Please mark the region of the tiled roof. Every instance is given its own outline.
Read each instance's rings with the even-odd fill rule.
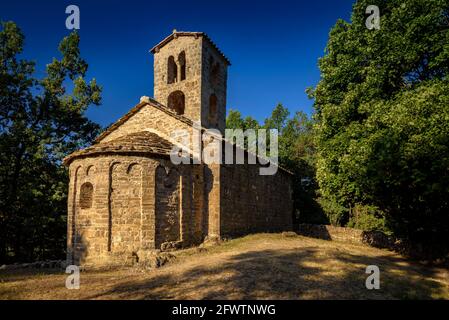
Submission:
[[[139,132],[120,137],[110,141],[95,144],[85,149],[77,151],[71,154],[64,159],[64,163],[67,165],[74,159],[80,157],[102,154],[152,154],[168,156],[173,147],[172,143],[151,132],[143,131],[144,132]]]
[[[153,54],[172,40],[177,37],[184,36],[202,37],[208,41],[218,52],[224,59],[228,65],[231,65],[231,62],[205,32],[194,32],[178,31],[174,30],[172,34],[171,34],[156,45],[149,51],[153,53]]]

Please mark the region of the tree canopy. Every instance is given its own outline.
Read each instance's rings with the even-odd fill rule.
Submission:
[[[79,48],[80,36],[74,32],[65,37],[59,45],[60,59],[55,58],[46,67],[46,75],[40,80],[34,76],[35,66],[34,62],[19,58],[24,48],[24,36],[18,26],[12,22],[2,22],[0,33],[0,262],[55,258],[60,258],[65,249],[67,178],[67,170],[61,166],[61,159],[69,153],[90,143],[99,132],[100,127],[85,116],[85,112],[90,105],[99,105],[101,100],[101,89],[93,78],[89,83],[85,78],[88,67],[87,63],[81,58]]]
[[[348,208],[360,203],[377,207],[386,214],[389,225],[396,234],[413,242],[435,248],[444,242],[447,248],[447,236],[449,229],[449,134],[449,7],[447,0],[422,1],[418,0],[394,0],[374,1],[360,0],[355,3],[350,22],[339,20],[330,32],[325,55],[319,62],[321,81],[310,93],[315,100],[318,157],[317,164],[317,178],[322,194]],[[368,5],[377,5],[380,9],[380,29],[369,30],[365,25],[366,16],[365,11]]]

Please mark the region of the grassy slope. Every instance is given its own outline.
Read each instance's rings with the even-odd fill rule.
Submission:
[[[367,247],[295,236],[288,237],[281,234],[257,234],[225,242],[219,246],[211,247],[206,250],[190,249],[177,252],[177,259],[172,263],[156,270],[144,271],[134,268],[111,271],[87,271],[81,273],[81,289],[68,291],[65,287],[65,273],[58,271],[50,272],[46,274],[26,270],[11,272],[0,271],[0,299],[408,299],[449,298],[449,274],[447,270],[436,269],[412,263],[391,252]],[[365,285],[365,269],[367,265],[378,265],[381,271],[381,290],[366,290]]]

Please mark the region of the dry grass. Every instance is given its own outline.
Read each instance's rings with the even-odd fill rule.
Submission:
[[[201,252],[197,249],[190,249],[177,252],[178,257],[175,262],[159,269],[145,272],[134,268],[111,271],[87,271],[81,273],[81,288],[77,290],[69,290],[64,287],[66,275],[60,271],[45,273],[27,270],[11,272],[0,271],[0,299],[433,299],[438,298],[449,299],[449,274],[447,270],[432,268],[410,262],[392,252],[367,247],[314,239],[299,236],[287,237],[280,234],[257,234],[229,241]],[[365,285],[365,269],[367,265],[378,265],[381,271],[381,290],[366,290]]]

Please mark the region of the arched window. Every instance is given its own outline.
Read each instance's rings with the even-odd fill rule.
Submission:
[[[186,78],[186,59],[185,52],[183,51],[179,54],[178,59],[178,60],[180,67],[180,81],[185,80]]]
[[[173,56],[171,56],[168,58],[167,69],[167,82],[168,84],[175,83],[177,80],[177,66],[175,60]]]
[[[215,94],[212,94],[209,99],[209,116],[208,114],[209,125],[215,127],[218,125],[218,115],[217,98]]]
[[[176,113],[181,115],[184,114],[185,104],[185,97],[183,92],[178,90],[171,93],[168,97],[167,106],[175,111]]]
[[[93,186],[91,183],[87,182],[81,185],[79,202],[80,208],[84,209],[88,209],[92,207],[93,195]]]

